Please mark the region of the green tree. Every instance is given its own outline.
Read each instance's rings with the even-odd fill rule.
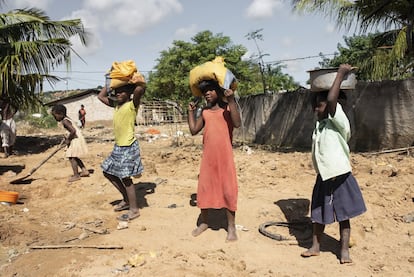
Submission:
[[[0,14],[0,96],[8,99],[14,105],[22,110],[35,107],[39,104],[37,99],[38,94],[42,89],[42,83],[45,81],[53,83],[59,79],[49,74],[51,70],[62,64],[66,64],[67,68],[70,68],[71,53],[73,50],[71,47],[70,37],[78,36],[82,44],[86,45],[87,36],[80,19],[57,21],[53,21],[41,10],[35,8],[19,9]]]
[[[267,66],[267,70],[265,71],[265,75],[267,87],[267,91],[270,92],[276,92],[285,91],[283,90],[291,91],[297,89],[300,85],[294,81],[293,77],[289,75],[282,72],[283,66],[279,64],[274,64],[272,65],[268,64]]]
[[[252,64],[248,61],[242,61],[241,57],[247,52],[246,48],[240,45],[233,45],[229,37],[224,36],[220,34],[213,35],[210,31],[202,31],[195,35],[191,40],[193,42],[187,42],[178,40],[173,42],[172,46],[167,50],[162,51],[154,72],[149,73],[148,90],[145,96],[160,99],[171,99],[180,102],[188,101],[192,97],[189,86],[189,73],[191,69],[198,65],[212,60],[217,56],[223,56],[225,59],[226,67],[233,72],[240,84],[238,91],[242,94],[247,93],[247,90],[254,86],[251,84],[255,80],[250,76]]]
[[[253,40],[257,49],[258,53],[255,58],[258,62],[257,67],[260,73],[263,93],[273,92],[277,92],[285,90],[293,90],[300,86],[299,84],[294,82],[293,78],[286,74],[282,73],[283,66],[278,63],[274,63],[266,65],[263,59],[264,56],[268,56],[268,54],[262,52],[258,44],[258,40],[263,41],[263,36],[261,33],[263,29],[259,29],[248,33],[245,37],[249,40]]]
[[[266,72],[252,59],[242,60],[242,57],[246,54],[247,50],[244,46],[232,44],[230,38],[221,34],[214,35],[209,31],[203,31],[196,34],[191,40],[191,42],[179,41],[174,41],[172,47],[162,52],[154,71],[149,74],[148,86],[146,98],[165,99],[171,99],[181,103],[184,103],[191,99],[192,95],[189,87],[189,73],[191,69],[198,65],[212,60],[217,56],[223,56],[225,59],[226,66],[236,77],[238,81],[238,87],[237,91],[240,96],[255,94],[263,92],[263,74],[267,84],[267,90],[271,92],[295,88],[298,86],[294,83],[293,78],[281,72],[281,66],[268,66]]]
[[[353,27],[358,27],[361,34],[365,33],[370,30],[377,30],[378,27],[383,28],[384,31],[375,35],[374,42],[375,50],[371,58],[372,69],[370,75],[370,79],[376,80],[385,79],[399,79],[414,75],[414,50],[413,45],[414,29],[414,1],[410,0],[385,0],[381,1],[369,0],[349,1],[343,0],[290,0],[295,10],[304,12],[321,13],[335,19],[338,26],[349,30]]]
[[[368,34],[370,35],[365,35],[348,37],[344,37],[345,46],[338,44],[338,52],[336,52],[333,58],[328,58],[320,54],[323,59],[320,65],[322,68],[331,67],[337,67],[343,63],[348,63],[359,68],[357,72],[358,76],[358,79],[367,81],[372,79],[371,78],[373,67],[373,61],[370,57],[374,56],[377,50],[377,46],[375,46],[375,34]]]

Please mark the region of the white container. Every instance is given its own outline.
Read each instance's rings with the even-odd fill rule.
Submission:
[[[322,69],[318,69],[306,71],[310,73],[310,87],[311,91],[315,91],[316,92],[329,90],[331,87],[337,74],[338,68],[326,68]],[[344,78],[341,84],[340,89],[347,90],[355,89],[357,81],[356,77],[355,72],[357,68],[353,68]]]

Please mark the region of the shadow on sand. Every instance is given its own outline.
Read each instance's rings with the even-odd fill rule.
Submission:
[[[308,199],[301,198],[297,199],[281,199],[273,203],[278,206],[284,214],[288,224],[284,225],[289,229],[289,234],[295,237],[297,241],[299,246],[307,249],[311,247],[312,243],[311,236],[312,238],[312,223],[310,217],[308,216],[310,204],[310,202]],[[339,258],[339,244],[338,240],[324,233],[321,238],[321,245],[320,252],[331,252]]]
[[[209,229],[217,231],[221,229],[223,229],[227,231],[228,223],[226,212],[226,209],[208,209],[208,221]],[[197,207],[197,195],[198,194],[194,193],[190,196],[189,204],[190,206]],[[199,226],[201,223],[201,213],[200,213],[197,219],[196,226]]]
[[[147,194],[151,194],[155,193],[155,189],[157,185],[156,183],[152,182],[140,182],[133,184],[135,185],[135,189],[137,202],[138,208],[143,209],[141,208],[148,207],[148,203],[146,197],[145,197]],[[122,200],[121,199],[119,200],[115,200],[109,203],[113,206],[114,206],[119,204]]]

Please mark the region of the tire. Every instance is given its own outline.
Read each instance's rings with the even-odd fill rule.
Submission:
[[[292,238],[286,237],[276,233],[276,234],[270,232],[265,229],[270,226],[275,226],[286,227],[302,231],[304,231],[309,227],[310,223],[306,221],[302,222],[278,222],[270,221],[264,223],[259,226],[259,232],[265,236],[278,241],[291,240],[292,240]]]

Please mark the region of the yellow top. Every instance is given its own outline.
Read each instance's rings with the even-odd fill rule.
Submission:
[[[135,131],[135,125],[138,108],[135,107],[133,101],[128,101],[130,102],[125,103],[121,106],[116,106],[114,112],[113,123],[115,139],[115,143],[119,146],[128,146],[132,144],[136,139],[134,129]]]

